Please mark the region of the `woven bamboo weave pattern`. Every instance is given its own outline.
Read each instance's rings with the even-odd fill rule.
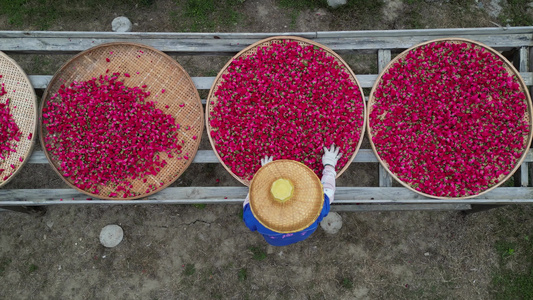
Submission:
[[[146,176],[147,182],[140,179],[130,180],[133,186],[131,190],[136,196],[122,199],[135,199],[150,195],[168,186],[180,176],[191,163],[198,149],[203,128],[203,114],[201,102],[197,91],[191,79],[187,73],[176,61],[165,54],[153,48],[139,44],[127,43],[111,43],[95,47],[81,53],[70,60],[53,77],[43,97],[42,107],[46,106],[52,96],[56,94],[62,84],[68,85],[72,82],[86,81],[105,74],[108,69],[110,74],[117,72],[130,74],[129,78],[120,77],[126,86],[132,87],[146,85],[151,94],[147,99],[157,102],[156,107],[173,116],[180,127],[178,131],[178,141],[184,140],[182,154],[187,155],[188,160],[180,157],[168,158],[167,153],[160,153],[161,158],[169,163],[156,175]],[[97,198],[108,199],[115,199],[107,195],[114,191],[112,186],[99,187],[99,194],[93,194],[87,191],[81,191]],[[45,149],[45,153],[56,172],[61,175],[58,169],[60,162]],[[68,178],[61,176],[69,185],[77,189]],[[46,128],[41,124],[42,137],[47,135]],[[150,193],[145,193],[151,184],[158,189],[152,189]],[[44,144],[43,137],[40,141]]]
[[[12,179],[21,169],[31,155],[35,143],[37,124],[37,99],[33,88],[27,76],[20,66],[12,59],[2,52],[0,52],[0,76],[1,74],[0,83],[4,83],[7,94],[0,98],[0,103],[6,103],[6,99],[10,99],[9,107],[14,120],[22,133],[19,142],[13,141],[16,146],[16,152],[10,154],[8,158],[4,161],[0,160],[0,169],[5,169],[0,178],[0,187],[4,185]],[[11,165],[15,166],[15,170],[11,176],[5,180],[3,180],[13,169]],[[19,158],[23,159],[22,163]]]
[[[525,158],[532,140],[533,130],[531,122],[532,118],[532,104],[530,95],[527,87],[519,72],[514,67],[504,56],[494,49],[483,44],[469,39],[457,38],[450,37],[450,38],[437,39],[428,41],[414,46],[406,50],[394,58],[390,62],[383,70],[376,81],[372,89],[367,106],[367,129],[372,149],[381,164],[394,179],[412,191],[427,197],[443,199],[466,199],[476,197],[486,193],[494,189],[503,183],[511,177],[521,165]],[[503,62],[508,74],[516,76],[520,85],[520,89],[526,96],[527,112],[523,115],[523,120],[529,124],[529,134],[523,137],[526,147],[523,149],[521,157],[516,162],[511,172],[507,175],[501,175],[496,179],[497,183],[485,190],[477,194],[463,197],[439,197],[422,192],[415,189],[409,184],[399,179],[397,175],[390,170],[388,163],[382,160],[373,142],[373,127],[371,129],[369,117],[373,109],[375,102],[375,91],[383,82],[382,78],[397,61],[406,57],[408,53],[412,50],[431,43],[437,42],[464,43],[474,45],[474,48],[482,48],[495,55]]]
[[[322,186],[319,179],[313,171],[302,163],[290,160],[277,160],[262,167],[255,175],[250,187],[250,206],[254,215],[262,225],[276,232],[285,233],[296,232],[304,229],[311,225],[317,218],[322,210],[324,199],[324,194]],[[294,187],[293,197],[282,204],[273,197],[270,190],[273,182],[278,178],[288,179]]]
[[[332,50],[323,45],[310,40],[294,36],[276,36],[259,41],[249,46],[241,51],[230,60],[219,73],[216,77],[207,99],[206,110],[206,126],[209,139],[215,153],[223,166],[231,175],[245,185],[250,186],[250,180],[240,177],[233,173],[229,167],[225,164],[218,153],[219,149],[211,137],[211,133],[212,129],[209,123],[210,115],[218,100],[215,94],[223,80],[222,77],[228,73],[227,69],[236,58],[254,55],[260,47],[268,47],[274,43],[278,43],[283,40],[288,41],[295,41],[303,47],[310,45],[318,47],[326,52],[328,56],[333,57],[335,61],[337,61],[341,67],[349,76],[350,80],[358,86],[362,95],[364,95],[360,84],[355,75],[346,62],[337,54]],[[350,162],[355,158],[362,142],[364,134],[366,119],[364,119],[361,128],[354,128],[353,131],[358,131],[360,134],[360,140],[355,142],[358,144],[353,153],[343,153],[350,158],[346,164],[340,167],[340,171],[336,174],[338,178],[350,165]],[[363,117],[366,118],[366,107],[364,104],[364,99],[362,96],[360,101],[363,101]]]

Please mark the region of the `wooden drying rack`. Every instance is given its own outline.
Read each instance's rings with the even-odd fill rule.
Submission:
[[[73,32],[27,31],[0,31],[0,50],[8,54],[75,54],[103,43],[122,41],[146,44],[169,54],[180,55],[227,55],[228,59],[247,46],[259,40],[276,35],[287,35],[304,37],[325,45],[341,55],[351,53],[377,53],[379,72],[385,67],[393,55],[419,43],[437,38],[456,37],[471,39],[512,55],[513,62],[530,90],[533,83],[530,60],[533,43],[533,27],[510,27],[506,28],[487,28],[357,31],[266,33],[157,33]],[[379,165],[379,187],[337,187],[333,211],[428,210],[461,210],[467,212],[475,212],[503,205],[518,203],[522,204],[533,203],[533,192],[528,174],[529,166],[533,161],[533,154],[530,150],[524,162],[515,175],[515,187],[500,187],[475,199],[457,200],[440,200],[423,197],[403,187],[392,187],[392,177]],[[42,210],[46,205],[70,204],[241,204],[249,189],[243,186],[230,187],[169,187],[145,199],[128,201],[86,200],[87,196],[72,189],[0,189],[0,207],[21,211]],[[212,150],[199,150],[193,163],[220,163]],[[371,149],[361,149],[352,163],[379,163]],[[53,74],[45,75],[28,75],[35,89],[45,89]],[[209,90],[215,77],[192,77],[198,90]],[[356,75],[363,88],[371,88],[377,78],[377,74]],[[28,163],[43,164],[48,163],[42,151],[35,151]]]

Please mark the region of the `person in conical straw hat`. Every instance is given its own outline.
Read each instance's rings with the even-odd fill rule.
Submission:
[[[321,181],[310,168],[299,162],[285,159],[272,161],[272,157],[265,156],[261,161],[262,166],[253,177],[248,195],[243,204],[243,219],[247,227],[252,231],[258,231],[269,244],[276,246],[286,246],[306,239],[316,230],[321,220],[328,214],[334,198],[336,173],[335,168],[337,162],[342,156],[338,147],[331,145],[330,149],[324,148],[324,154],[321,161],[324,166]]]

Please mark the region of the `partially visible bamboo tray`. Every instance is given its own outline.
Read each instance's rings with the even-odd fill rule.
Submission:
[[[367,116],[367,129],[372,149],[381,164],[394,179],[410,190],[427,197],[442,199],[466,199],[476,197],[492,190],[499,186],[511,177],[523,162],[528,153],[532,141],[533,129],[531,121],[533,121],[531,97],[527,87],[520,74],[506,58],[497,51],[481,43],[467,39],[450,37],[428,41],[414,46],[406,50],[394,58],[385,68],[378,77],[371,91],[368,103]],[[526,97],[523,101],[527,103],[527,110],[521,119],[529,125],[529,135],[521,137],[525,140],[525,146],[522,150],[520,158],[517,160],[509,174],[505,176],[503,174],[493,180],[497,183],[476,194],[457,197],[438,196],[423,192],[406,182],[400,179],[398,174],[394,173],[390,168],[389,163],[382,158],[373,140],[375,131],[371,124],[372,121],[370,117],[372,112],[375,108],[376,104],[376,98],[375,93],[377,88],[383,84],[383,76],[389,73],[389,69],[397,63],[401,59],[405,58],[410,51],[431,43],[440,43],[438,42],[463,43],[470,44],[476,49],[482,48],[493,54],[501,60],[508,74],[516,76],[518,80],[519,87]]]
[[[336,169],[340,169],[337,173],[337,178],[349,167],[351,162],[357,154],[363,140],[366,120],[366,107],[364,103],[364,96],[362,88],[355,75],[348,65],[337,53],[325,46],[310,40],[294,36],[275,36],[257,42],[247,47],[234,56],[222,69],[217,76],[210,90],[207,100],[205,116],[208,136],[211,144],[217,157],[226,170],[236,179],[248,187],[252,180],[236,175],[221,157],[219,153],[220,149],[211,136],[212,131],[214,130],[210,124],[210,114],[218,101],[217,97],[215,94],[223,81],[223,76],[228,74],[228,67],[233,63],[235,59],[255,55],[259,47],[268,47],[274,43],[285,41],[296,42],[301,46],[305,46],[312,45],[326,52],[327,56],[332,57],[349,76],[350,81],[356,85],[360,92],[362,98],[357,100],[362,102],[362,114],[363,122],[360,128],[353,128],[353,132],[358,132],[360,135],[352,153],[343,153],[344,157],[349,157],[348,161],[343,165],[338,165]],[[316,145],[317,148],[322,145]],[[249,176],[254,174],[245,174]]]
[[[54,75],[43,96],[40,113],[40,117],[42,121],[42,110],[51,101],[60,101],[50,99],[60,88],[62,84],[66,85],[75,82],[86,81],[105,74],[108,69],[110,74],[116,72],[129,73],[130,77],[123,81],[126,86],[132,87],[146,85],[151,94],[146,100],[157,101],[156,107],[173,116],[180,127],[178,131],[178,139],[185,141],[181,150],[183,154],[187,153],[189,159],[166,158],[168,164],[160,169],[157,175],[146,176],[146,183],[140,178],[130,181],[133,186],[131,190],[135,196],[125,198],[110,196],[114,190],[109,184],[98,189],[99,193],[95,194],[85,190],[80,189],[74,185],[72,180],[63,176],[59,170],[60,161],[43,147],[45,154],[53,168],[63,179],[70,186],[92,197],[103,199],[120,199],[129,200],[145,197],[164,189],[177,179],[187,168],[191,164],[199,146],[204,124],[202,106],[199,95],[189,75],[175,60],[162,52],[150,47],[140,44],[119,42],[100,45],[82,52],[71,59]],[[48,133],[41,120],[41,144],[45,145],[44,138]],[[157,189],[149,188],[150,185],[159,187]],[[152,192],[146,193],[147,188]]]
[[[0,103],[5,103],[9,98],[9,108],[15,122],[22,133],[19,141],[13,141],[16,147],[16,152],[12,152],[5,161],[0,159],[0,169],[5,169],[0,174],[0,187],[9,182],[21,169],[31,155],[35,142],[37,127],[37,99],[33,88],[26,74],[18,64],[4,53],[0,51],[0,86],[3,82],[7,94],[0,97]]]

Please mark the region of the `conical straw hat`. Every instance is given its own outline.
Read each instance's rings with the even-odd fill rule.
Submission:
[[[306,228],[315,222],[323,208],[324,198],[323,188],[319,178],[311,169],[302,163],[291,160],[277,160],[267,164],[259,169],[254,176],[250,186],[250,205],[252,212],[259,222],[267,228],[276,232],[283,233],[297,232]],[[280,185],[283,187],[281,191],[275,187]],[[281,198],[276,198],[275,193],[278,197],[285,192]]]

